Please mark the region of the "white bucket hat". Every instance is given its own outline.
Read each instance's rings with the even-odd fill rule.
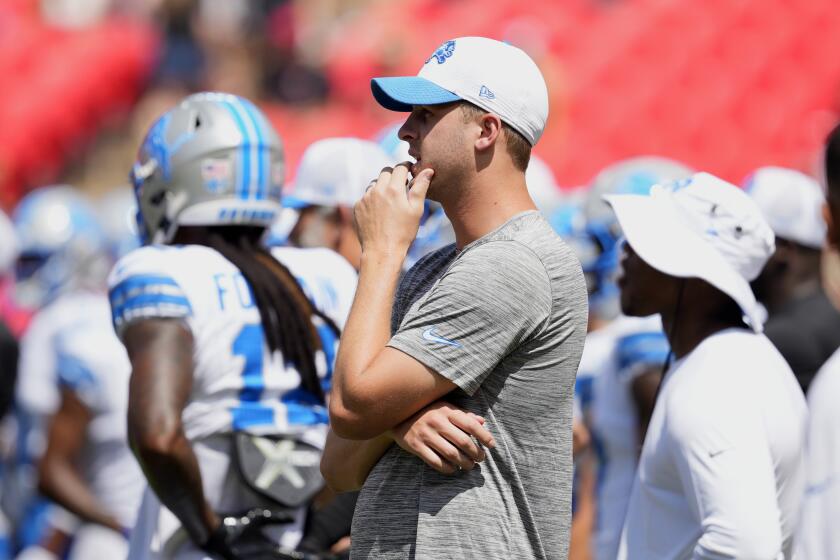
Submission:
[[[749,285],[759,274],[775,249],[775,236],[755,202],[738,187],[707,173],[697,173],[688,179],[652,187],[650,195],[609,195],[604,198],[613,208],[627,241],[638,255],[650,266],[670,276],[702,279],[732,298],[743,311],[746,321],[755,332],[762,332],[764,316]]]
[[[778,167],[763,167],[755,171],[745,182],[745,188],[748,193],[757,203],[777,237],[798,243],[804,246],[819,250],[824,246],[826,235],[826,225],[822,213],[825,197],[821,187],[816,180],[805,174],[795,170]]]

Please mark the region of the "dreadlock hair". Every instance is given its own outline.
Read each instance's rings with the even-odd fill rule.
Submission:
[[[266,341],[271,352],[280,350],[284,358],[295,365],[301,377],[303,388],[324,402],[324,394],[317,372],[315,357],[317,351],[324,349],[314,321],[316,317],[339,335],[340,331],[334,322],[313,306],[294,277],[286,267],[271,255],[259,241],[264,228],[249,226],[217,226],[208,228],[208,246],[216,250],[239,269],[250,287],[260,315]]]

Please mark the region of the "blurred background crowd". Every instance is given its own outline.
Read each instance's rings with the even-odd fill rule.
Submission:
[[[381,167],[407,158],[406,148],[397,137],[395,116],[378,108],[369,93],[370,76],[413,75],[418,56],[454,36],[479,35],[506,40],[526,50],[541,67],[551,94],[551,117],[528,171],[527,183],[539,208],[580,256],[590,291],[591,333],[578,378],[577,474],[572,558],[610,558],[623,514],[642,437],[667,349],[659,324],[627,324],[619,316],[616,282],[620,233],[601,194],[644,192],[653,184],[704,170],[741,185],[755,196],[776,233],[778,251],[753,287],[769,313],[767,332],[793,368],[803,389],[840,343],[840,268],[837,255],[823,245],[821,145],[840,115],[840,12],[832,0],[531,0],[4,0],[0,7],[0,207],[10,218],[0,215],[0,412],[6,415],[2,432],[4,526],[0,560],[43,540],[45,521],[47,506],[35,497],[48,417],[55,411],[55,365],[42,363],[51,349],[27,334],[32,317],[66,292],[104,289],[105,274],[118,256],[138,245],[128,174],[144,134],[154,119],[189,92],[209,90],[234,93],[253,100],[273,122],[286,147],[286,213],[272,230],[268,243],[330,247],[358,267],[358,246],[352,230],[351,207],[368,181]],[[430,204],[407,264],[454,238],[441,209]],[[52,371],[38,377],[16,366],[27,353],[43,353],[36,369]]]

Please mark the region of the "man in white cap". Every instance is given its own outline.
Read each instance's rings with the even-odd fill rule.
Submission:
[[[573,386],[586,332],[587,308],[585,284],[579,262],[538,211],[527,191],[525,175],[531,148],[542,134],[548,113],[547,88],[537,65],[519,48],[492,39],[468,37],[447,41],[431,55],[416,77],[373,79],[373,96],[386,108],[410,113],[400,132],[416,162],[384,170],[354,210],[363,250],[359,285],[338,353],[330,404],[331,435],[321,466],[329,482],[340,485],[342,474],[366,464],[368,470],[353,519],[352,558],[563,558],[567,556],[571,507]],[[426,196],[441,203],[455,230],[456,243],[432,253],[412,268],[397,286],[403,259],[415,235]],[[480,454],[468,455],[467,423],[480,416],[491,436]],[[458,407],[435,424],[424,421],[429,408]]]
[[[627,240],[622,261],[621,304],[623,312],[634,317],[660,313],[675,361],[666,372],[644,442],[619,549],[620,559],[712,559],[729,558],[776,559],[791,558],[792,536],[804,481],[802,456],[806,415],[804,398],[788,365],[762,332],[761,312],[748,283],[758,275],[774,248],[774,236],[756,204],[740,189],[711,175],[702,172],[680,182],[653,187],[649,195],[607,195]]]
[[[840,558],[840,533],[837,529],[840,516],[840,408],[837,397],[840,393],[840,350],[838,350],[819,371],[813,382],[808,395],[809,412],[807,463],[807,483],[797,535],[799,558],[806,560],[819,560],[831,558]],[[828,227],[827,243],[840,248],[840,125],[829,135],[825,155],[825,174],[827,190],[827,202],[823,208]]]
[[[840,312],[834,308],[822,287],[821,276],[822,249],[825,241],[826,227],[822,212],[824,197],[821,187],[814,179],[798,171],[775,167],[766,167],[756,170],[746,181],[746,189],[759,206],[776,236],[776,251],[752,286],[758,300],[766,306],[769,316],[764,332],[789,363],[805,393],[815,374],[840,345]]]
[[[353,225],[352,207],[362,196],[371,178],[376,176],[382,168],[395,163],[377,143],[357,138],[341,137],[323,139],[315,142],[308,147],[302,156],[291,191],[284,195],[283,202],[285,207],[298,209],[299,217],[289,236],[293,245],[304,248],[325,247],[338,252],[358,271],[361,249]]]

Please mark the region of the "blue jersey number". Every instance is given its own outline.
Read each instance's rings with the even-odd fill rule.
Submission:
[[[261,324],[247,324],[242,329],[234,341],[232,350],[234,355],[244,357],[243,378],[243,387],[240,393],[241,404],[232,410],[234,429],[242,429],[252,426],[274,424],[274,413],[273,409],[261,406],[260,401],[265,386],[263,376],[264,335]]]
[[[263,367],[264,333],[261,324],[249,324],[244,326],[234,341],[232,350],[233,354],[244,358],[243,376],[243,387],[240,393],[240,404],[232,410],[234,430],[239,430],[262,425],[271,425],[275,424],[274,409],[261,404],[262,394],[265,388]],[[285,405],[288,423],[292,425],[305,425],[328,424],[328,419],[326,409],[322,401],[302,388],[302,386],[285,394],[280,399]],[[324,325],[318,329],[324,346],[328,368],[327,376],[323,383],[324,390],[328,392],[337,341],[337,335],[328,326]]]

